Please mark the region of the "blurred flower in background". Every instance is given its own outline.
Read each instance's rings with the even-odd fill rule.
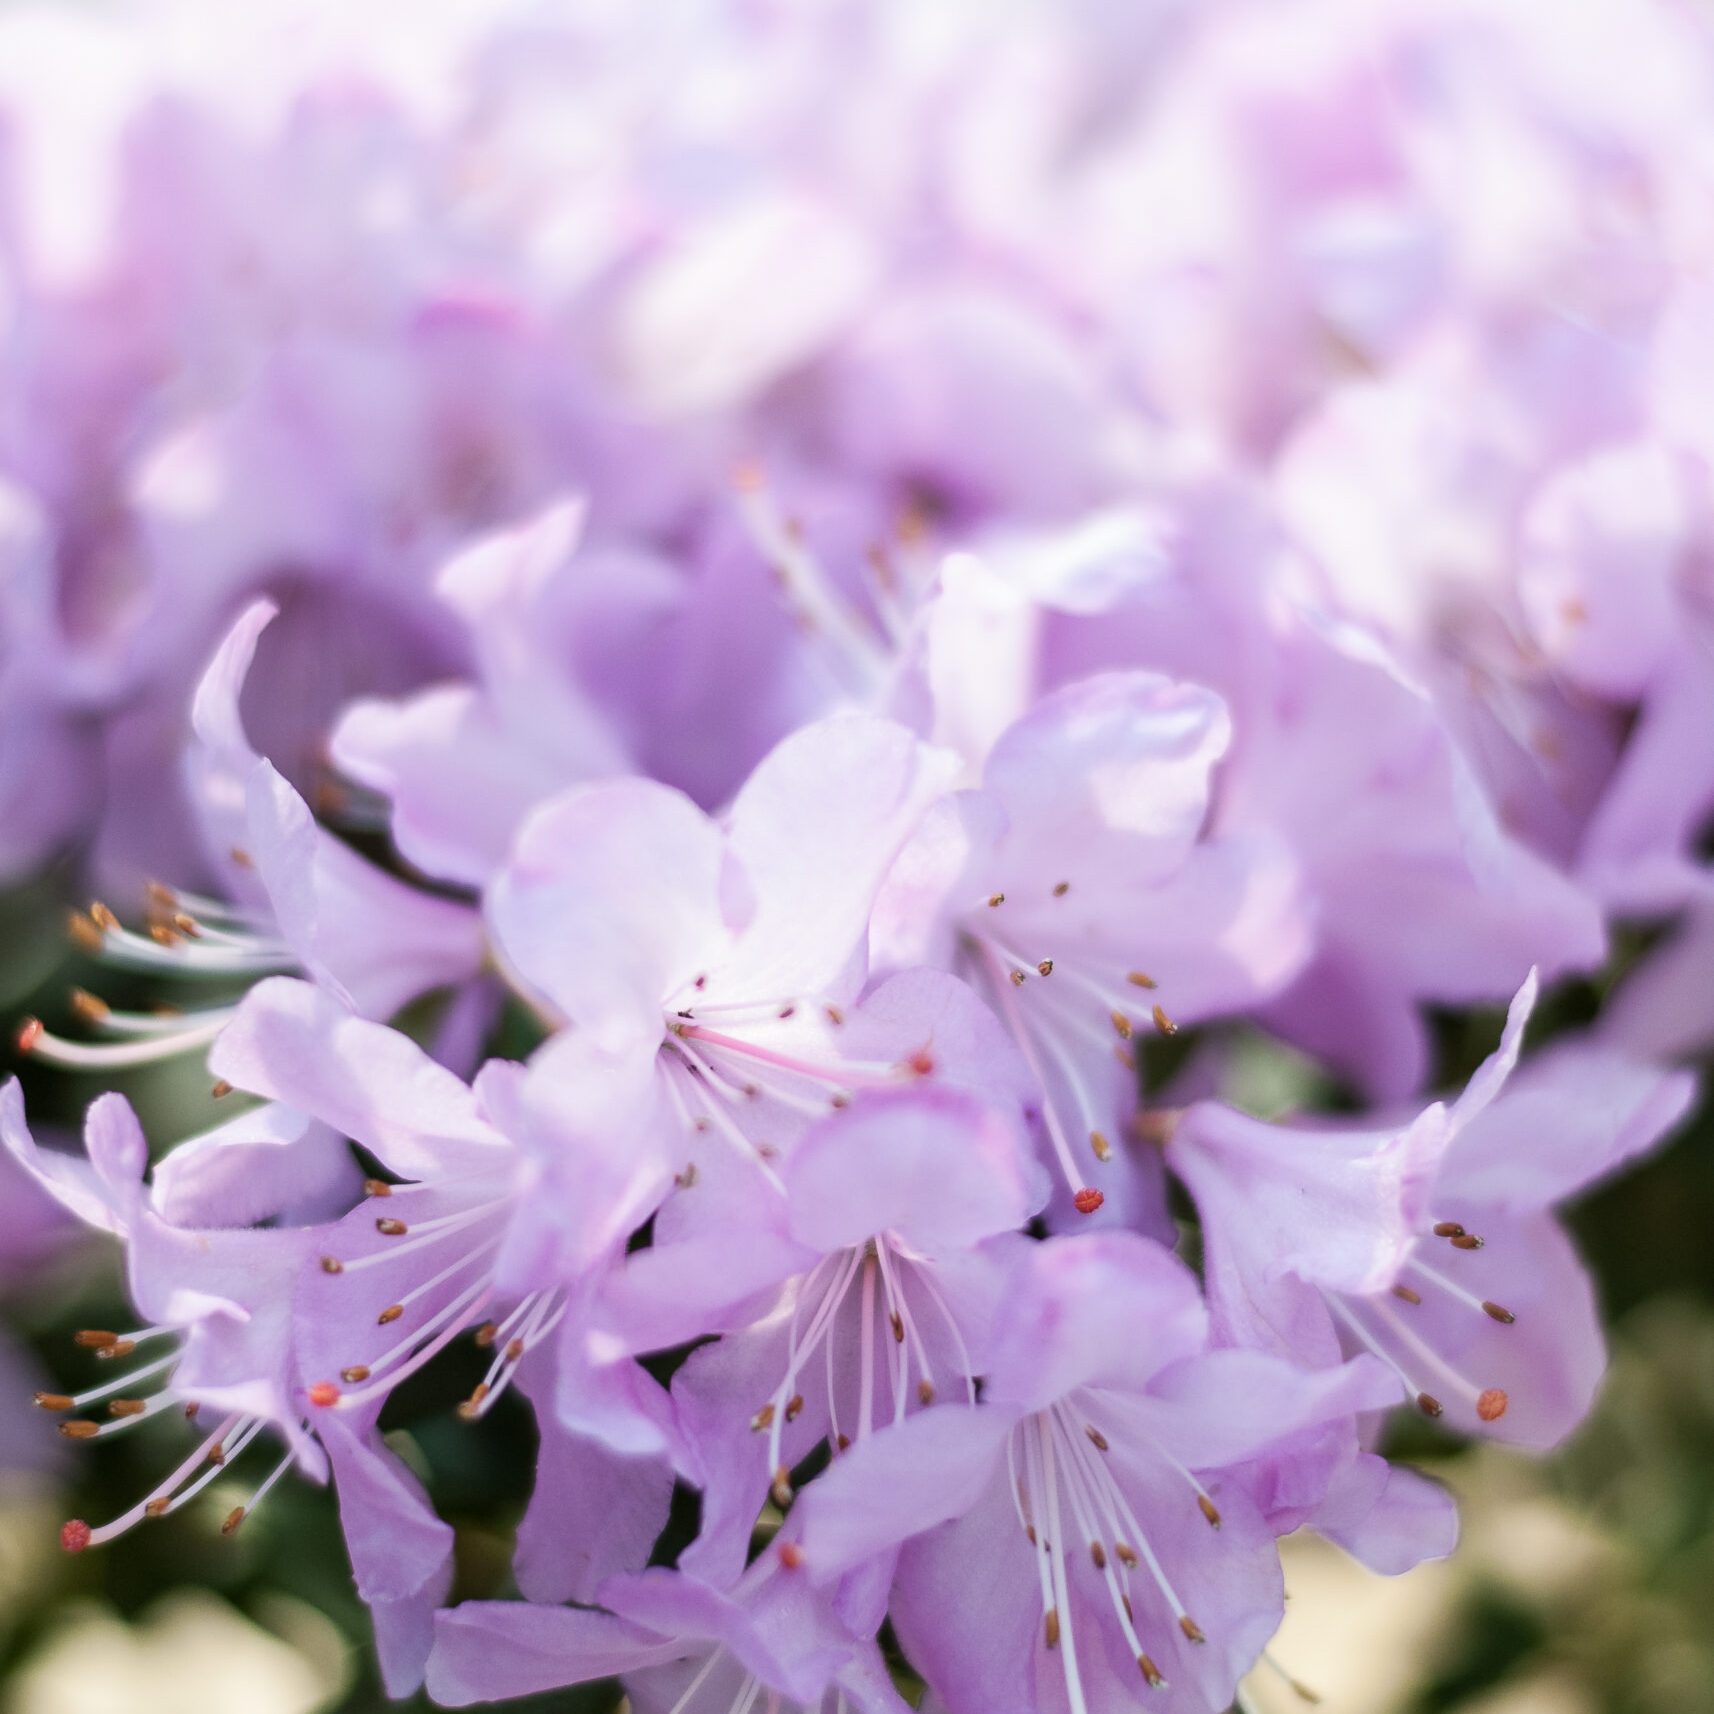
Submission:
[[[1284,1602],[1284,1626],[1234,1694],[1253,1713],[1620,1714],[1714,1710],[1714,1119],[1696,1093],[1714,1041],[1714,16],[1688,0],[1145,0],[376,1],[4,0],[0,5],[0,995],[15,1022],[0,1160],[0,1712],[362,1709],[524,1694],[519,1706],[669,1711],[1032,1708],[1221,1707]]]

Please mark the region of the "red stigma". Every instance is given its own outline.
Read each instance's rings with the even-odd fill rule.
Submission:
[[[313,1384],[308,1390],[308,1397],[311,1404],[323,1408],[330,1407],[336,1404],[341,1396],[339,1387],[332,1382],[324,1381]]]
[[[907,1062],[908,1069],[917,1077],[927,1077],[933,1074],[936,1068],[936,1062],[932,1054],[925,1048],[919,1048],[909,1058]]]
[[[1505,1414],[1509,1406],[1509,1396],[1503,1389],[1491,1388],[1481,1392],[1477,1402],[1477,1414],[1482,1421],[1490,1423],[1496,1421]]]
[[[779,1558],[782,1566],[787,1570],[796,1570],[802,1566],[804,1557],[800,1548],[795,1543],[787,1541],[779,1544]]]
[[[32,1016],[22,1020],[15,1033],[15,1049],[21,1055],[28,1055],[34,1050],[45,1032],[45,1028],[40,1019]]]
[[[1077,1190],[1073,1198],[1073,1205],[1080,1214],[1091,1215],[1104,1205],[1105,1198],[1104,1193],[1098,1189],[1087,1187]]]
[[[81,1519],[71,1519],[62,1525],[59,1538],[61,1547],[66,1553],[74,1554],[83,1552],[90,1544],[92,1532],[90,1526]]]

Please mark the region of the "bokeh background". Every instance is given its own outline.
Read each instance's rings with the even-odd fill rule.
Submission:
[[[1285,1544],[1290,1604],[1276,1656],[1334,1714],[1714,1714],[1714,1109],[1705,1104],[1664,1150],[1572,1211],[1572,1225],[1598,1280],[1612,1335],[1612,1372],[1595,1414],[1569,1445],[1547,1460],[1458,1445],[1426,1424],[1409,1427],[1394,1449],[1458,1491],[1466,1538],[1455,1558],[1394,1580],[1375,1577],[1313,1540]],[[163,1421],[94,1451],[64,1444],[28,1402],[32,1387],[79,1385],[91,1365],[70,1343],[72,1329],[126,1320],[111,1245],[68,1235],[46,1205],[10,1227],[0,1278],[0,1714],[300,1714],[385,1707],[368,1654],[366,1618],[350,1584],[330,1495],[291,1479],[232,1540],[218,1531],[234,1497],[218,1482],[185,1511],[77,1559],[58,1552],[57,1525],[70,1514],[98,1520],[123,1510],[174,1454],[173,1425]],[[476,1376],[452,1356],[412,1382],[390,1408],[391,1437],[459,1531],[459,1598],[501,1593],[532,1459],[528,1415],[513,1397],[475,1434],[450,1412]],[[89,978],[61,929],[81,881],[70,859],[0,894],[0,1011],[63,1022],[70,988]],[[211,1118],[206,1074],[192,1064],[126,1083],[161,1148]],[[0,1052],[0,1075],[23,1074],[34,1119],[70,1129],[100,1086],[77,1076],[14,1063]],[[1339,1095],[1255,1044],[1255,1085],[1283,1104],[1336,1102]],[[1448,1020],[1441,1034],[1441,1082],[1454,1085],[1493,1040],[1495,1017]],[[1536,1038],[1595,1015],[1598,985],[1560,990]],[[1249,1690],[1265,1714],[1303,1707],[1302,1693],[1264,1669]],[[33,95],[39,106],[72,99],[79,68],[57,62]],[[16,59],[0,71],[8,102],[42,80]],[[600,1690],[541,1699],[541,1708],[611,1707]],[[75,242],[82,180],[68,176],[63,223]],[[24,1185],[0,1175],[0,1194],[12,1212],[29,1203]],[[412,13],[396,9],[401,55],[410,56]],[[64,7],[100,14],[100,0],[64,0]],[[0,21],[24,10],[19,0],[0,0]],[[305,29],[327,17],[305,0]]]

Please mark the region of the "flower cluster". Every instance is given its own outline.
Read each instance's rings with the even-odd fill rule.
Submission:
[[[78,64],[85,104],[51,119],[20,83],[0,111],[0,874],[76,881],[75,945],[132,1000],[78,988],[65,1023],[18,1026],[27,1062],[113,1081],[165,1059],[206,1059],[219,1119],[152,1147],[124,1093],[98,1094],[77,1149],[31,1135],[19,1082],[0,1088],[9,1251],[45,1242],[44,1202],[120,1240],[139,1326],[77,1336],[111,1378],[35,1401],[81,1442],[170,1411],[195,1421],[183,1460],[119,1517],[62,1529],[79,1553],[253,1469],[228,1534],[291,1472],[332,1483],[389,1688],[460,1705],[618,1675],[639,1710],[899,1710],[902,1662],[949,1714],[1214,1714],[1262,1656],[1283,1610],[1277,1538],[1310,1527],[1386,1573],[1452,1549],[1449,1497],[1381,1449],[1395,1412],[1532,1449],[1555,1446],[1588,1410],[1604,1364],[1594,1295],[1553,1209],[1669,1133],[1695,1094],[1675,1059],[1714,1040],[1714,889],[1697,842],[1714,803],[1714,287],[1714,30],[1666,0],[1103,5],[807,5],[567,6],[373,15],[325,40],[269,1],[234,23],[164,0],[125,20],[8,11],[0,64]],[[540,1435],[534,1492],[516,1535],[516,1599],[451,1604],[453,1533],[381,1432],[404,1382],[470,1340],[488,1364],[459,1414],[476,1425],[515,1389]],[[1670,925],[1595,1021],[1525,1050],[1540,984],[1605,972],[1616,925]],[[1436,1100],[1431,1011],[1492,1008],[1486,1059]],[[1339,1097],[1337,1115],[1281,1112],[1253,1094],[1258,1058]],[[104,220],[80,232],[47,193],[70,151]],[[695,1539],[660,1549],[674,1495],[696,1497]]]

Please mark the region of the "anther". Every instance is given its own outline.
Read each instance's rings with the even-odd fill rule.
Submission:
[[[74,1332],[73,1343],[82,1348],[95,1350],[104,1349],[118,1343],[118,1336],[111,1331],[87,1329]]]
[[[1054,962],[1050,957],[1039,961],[1036,966],[1038,974],[1043,977],[1051,976],[1054,968]]]
[[[1489,1423],[1496,1421],[1505,1414],[1509,1406],[1509,1396],[1503,1389],[1491,1388],[1483,1391],[1479,1396],[1477,1402],[1477,1414],[1482,1422]]]
[[[388,1325],[400,1318],[403,1313],[403,1304],[395,1303],[384,1308],[377,1316],[377,1325]]]
[[[217,1440],[208,1449],[206,1456],[206,1462],[217,1467],[225,1465],[226,1451],[224,1441]]]
[[[1146,973],[1139,971],[1132,971],[1127,973],[1127,982],[1131,985],[1144,990],[1155,990],[1158,986],[1156,980]]]
[[[837,1450],[842,1453],[850,1448],[851,1441],[849,1436],[842,1432],[837,1437]]]
[[[108,1360],[121,1359],[132,1354],[136,1348],[135,1342],[127,1339],[115,1339],[113,1343],[96,1349],[94,1353],[97,1360]]]
[[[1089,1423],[1085,1428],[1086,1435],[1092,1444],[1100,1451],[1105,1452],[1109,1450],[1109,1442],[1099,1429]]]
[[[924,1407],[933,1403],[935,1396],[935,1389],[930,1381],[923,1379],[918,1382],[917,1389],[917,1394],[919,1401]]]
[[[67,917],[67,936],[79,951],[91,956],[97,955],[104,949],[105,937],[93,920],[81,911],[71,910]]]
[[[1434,1224],[1431,1229],[1433,1235],[1439,1237],[1452,1238],[1464,1235],[1465,1229],[1460,1223],[1448,1221],[1441,1221]]]
[[[479,1415],[481,1408],[491,1390],[487,1382],[478,1382],[469,1397],[458,1406],[457,1413],[462,1420],[468,1421],[473,1420]]]
[[[80,1019],[91,1024],[99,1024],[109,1016],[111,1009],[108,1003],[83,988],[73,988],[69,995],[69,1003],[72,1010]]]
[[[337,1275],[343,1273],[345,1264],[337,1257],[329,1255],[320,1258],[320,1265],[323,1272],[330,1275]]]
[[[1090,1555],[1095,1568],[1099,1571],[1105,1570],[1107,1563],[1107,1556],[1101,1543],[1097,1540],[1091,1540],[1090,1545]]]
[[[837,1092],[830,1098],[829,1105],[835,1110],[842,1110],[849,1107],[851,1103],[851,1096],[844,1092]],[[758,1149],[758,1153],[763,1153],[762,1149]]]
[[[234,846],[229,853],[230,859],[239,867],[245,869],[251,869],[255,867],[254,859],[248,851],[242,847]]]
[[[202,937],[202,930],[193,917],[181,911],[174,914],[171,919],[171,926],[187,938],[198,939]]]
[[[788,1402],[785,1409],[785,1421],[789,1423],[795,1421],[804,1408],[805,1400],[801,1394],[796,1394]]]
[[[39,1408],[52,1412],[64,1411],[73,1408],[74,1400],[68,1395],[57,1394],[38,1391],[33,1396],[34,1402]]]
[[[1097,1159],[1104,1162],[1110,1159],[1112,1154],[1111,1144],[1102,1132],[1098,1130],[1090,1132],[1090,1144]]]
[[[791,1504],[794,1496],[790,1481],[789,1469],[782,1463],[774,1471],[771,1479],[770,1492],[775,1505],[783,1510]]]
[[[147,1401],[139,1398],[117,1398],[109,1401],[107,1408],[110,1416],[116,1418],[124,1418],[142,1415],[147,1410]]]
[[[1516,1319],[1514,1314],[1502,1306],[1491,1301],[1484,1300],[1481,1306],[1484,1313],[1495,1321],[1503,1325],[1512,1325]]]
[[[1014,986],[1022,987],[1027,979],[1025,972],[1020,969],[1013,969],[1010,973],[1010,978]]]
[[[338,1387],[333,1383],[324,1381],[316,1383],[309,1387],[307,1396],[312,1405],[322,1408],[327,1408],[336,1404],[341,1395]]]
[[[364,1191],[366,1196],[371,1198],[388,1197],[393,1193],[393,1186],[388,1182],[373,1178],[365,1178],[364,1183]]]
[[[223,1099],[233,1093],[234,1087],[231,1082],[225,1079],[219,1079],[211,1087],[210,1094],[213,1099]]]
[[[81,1553],[89,1546],[92,1533],[90,1526],[81,1519],[71,1519],[62,1526],[59,1539],[62,1550],[72,1554]]]
[[[1185,1614],[1178,1619],[1179,1629],[1192,1644],[1201,1645],[1206,1643],[1206,1636],[1198,1625],[1189,1615]]]
[[[1422,1303],[1421,1295],[1412,1288],[1401,1283],[1392,1287],[1392,1294],[1403,1301],[1414,1305]]]
[[[243,1521],[246,1515],[246,1508],[241,1505],[235,1507],[230,1511],[220,1527],[220,1533],[224,1536],[229,1537],[234,1534]]]
[[[504,1355],[507,1361],[514,1363],[521,1359],[526,1349],[525,1343],[522,1337],[516,1337],[509,1341],[505,1348]]]
[[[1085,1187],[1078,1190],[1073,1197],[1073,1205],[1078,1212],[1085,1215],[1092,1214],[1102,1206],[1105,1200],[1104,1192],[1092,1187]]]
[[[1121,1540],[1114,1543],[1114,1552],[1121,1563],[1129,1569],[1135,1569],[1139,1563],[1138,1555],[1128,1544]]]
[[[145,1516],[150,1519],[157,1519],[165,1515],[170,1508],[170,1499],[164,1496],[151,1499],[146,1502],[144,1508]]]
[[[1419,1392],[1416,1399],[1417,1406],[1424,1415],[1433,1418],[1439,1418],[1443,1412],[1443,1408],[1439,1400],[1425,1392]]]
[[[1137,1663],[1148,1686],[1153,1689],[1163,1688],[1165,1681],[1156,1664],[1146,1652],[1140,1652],[1137,1656]]]
[[[1070,888],[1070,881],[1059,881],[1052,890],[1054,897],[1062,897],[1066,895]]]
[[[144,889],[145,895],[150,904],[160,909],[171,911],[177,909],[178,901],[176,894],[168,887],[157,880],[145,881]]]
[[[988,898],[987,903],[990,908],[996,908],[1004,903],[1005,895],[997,892],[993,894]]]
[[[409,1228],[405,1222],[393,1217],[383,1217],[376,1220],[375,1225],[377,1232],[386,1236],[402,1236],[406,1234]]]
[[[367,1380],[371,1373],[369,1366],[361,1364],[345,1367],[340,1371],[342,1380],[349,1384],[359,1384]]]
[[[761,1432],[771,1427],[776,1414],[775,1405],[771,1401],[762,1407],[751,1419],[751,1425],[752,1431]]]
[[[79,1440],[93,1438],[99,1431],[99,1425],[94,1422],[80,1419],[61,1422],[58,1426],[59,1433],[68,1439]]]
[[[789,1003],[779,1008],[777,1015],[778,1019],[782,1021],[792,1018],[796,1012],[796,1005]]]
[[[1474,1234],[1462,1233],[1451,1238],[1450,1242],[1453,1248],[1465,1251],[1473,1251],[1484,1247],[1484,1239]]]
[[[45,1032],[45,1027],[39,1018],[27,1016],[20,1022],[15,1035],[15,1050],[21,1055],[28,1055],[34,1051]]]
[[[1162,1005],[1157,1003],[1152,1009],[1151,1015],[1154,1026],[1159,1034],[1169,1038],[1177,1034],[1179,1026],[1167,1013]]]
[[[183,1415],[187,1421],[194,1421],[202,1408],[200,1401],[192,1400],[185,1403],[183,1410]]]
[[[697,1181],[698,1175],[696,1164],[692,1162],[675,1175],[675,1184],[681,1189],[688,1189],[694,1186]],[[704,1119],[698,1121],[699,1128],[705,1131],[708,1127],[708,1120]]]
[[[828,1004],[823,1007],[824,1014],[829,1022],[836,1027],[842,1026],[844,1022],[844,1016],[841,1008],[835,1005]]]
[[[1049,1649],[1057,1648],[1060,1638],[1060,1619],[1056,1608],[1048,1608],[1044,1618],[1044,1634],[1045,1646]]]
[[[91,902],[88,908],[89,916],[98,928],[105,933],[111,933],[119,930],[120,924],[116,915],[102,901],[96,900]]]
[[[902,1318],[897,1311],[890,1311],[888,1318],[896,1343],[903,1344],[905,1337],[905,1330]],[[790,1415],[788,1409],[788,1421]]]
[[[1129,1041],[1133,1034],[1133,1026],[1129,1018],[1121,1012],[1115,1010],[1110,1013],[1110,1020],[1115,1031],[1122,1040]]]

